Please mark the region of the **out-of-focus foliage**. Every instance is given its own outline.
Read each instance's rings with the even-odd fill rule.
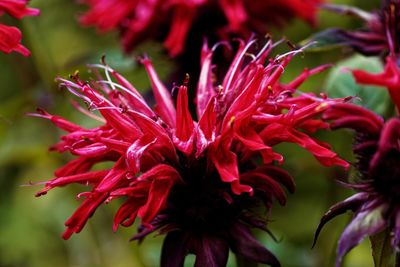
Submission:
[[[393,109],[389,94],[386,89],[375,86],[368,86],[357,84],[354,79],[351,70],[364,70],[373,73],[377,73],[382,72],[383,68],[381,60],[375,57],[366,57],[359,55],[355,55],[348,59],[338,62],[328,75],[324,88],[327,94],[331,97],[341,97],[354,96],[358,98],[354,103],[358,104],[383,116],[387,115]]]
[[[51,178],[54,170],[66,161],[66,156],[48,152],[47,147],[55,143],[60,133],[49,122],[25,116],[25,113],[34,111],[37,106],[86,125],[92,123],[72,108],[68,101],[72,96],[58,88],[53,79],[57,76],[65,76],[78,70],[85,76],[85,64],[98,62],[104,53],[108,63],[121,72],[139,89],[146,90],[149,84],[143,69],[136,62],[135,57],[145,52],[153,59],[156,69],[166,77],[174,64],[162,54],[160,45],[146,44],[133,54],[128,56],[123,55],[114,35],[98,35],[92,28],[81,28],[75,20],[82,8],[69,0],[31,0],[31,7],[41,8],[41,17],[23,19],[20,25],[24,33],[24,42],[32,50],[32,58],[24,58],[17,54],[0,55],[0,267],[73,267],[94,267],[157,266],[162,237],[147,238],[141,245],[128,241],[135,231],[134,227],[119,230],[115,235],[112,231],[112,219],[117,205],[111,203],[99,210],[81,233],[66,241],[61,239],[65,221],[77,206],[79,202],[73,198],[77,191],[77,187],[52,191],[47,196],[37,199],[33,195],[42,185],[31,185]],[[345,215],[326,226],[315,249],[311,249],[313,234],[321,216],[328,207],[350,193],[336,184],[334,179],[344,179],[346,174],[337,169],[329,169],[319,166],[311,156],[294,146],[287,145],[279,148],[291,154],[284,166],[296,175],[297,192],[289,198],[286,207],[274,207],[270,227],[280,241],[276,243],[263,232],[258,237],[270,247],[285,267],[302,267],[333,266],[337,239],[351,215]],[[346,51],[335,50],[318,53],[307,53],[296,58],[286,70],[286,77],[289,81],[306,67],[313,67],[321,64],[338,62],[346,57]],[[310,29],[304,22],[296,21],[283,31],[275,29],[273,33],[275,39],[279,39],[283,34],[295,43],[305,39],[316,29]],[[345,258],[345,266],[373,266],[369,242],[365,242]],[[321,136],[346,158],[350,160],[349,148],[352,136],[346,132],[325,133]],[[320,29],[335,25],[344,28],[357,27],[359,22],[322,11],[320,17]],[[327,73],[313,77],[303,86],[304,90],[325,91],[336,86],[334,73],[326,82]],[[335,3],[355,4],[365,9],[377,8],[380,1],[342,0]],[[288,49],[283,45],[275,50],[281,53]],[[233,258],[228,266],[237,266]],[[186,266],[191,266],[189,259]]]

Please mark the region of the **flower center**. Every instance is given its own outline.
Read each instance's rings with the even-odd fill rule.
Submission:
[[[211,186],[206,184],[191,185],[175,188],[174,197],[171,201],[172,210],[175,216],[176,222],[180,227],[191,232],[210,233],[218,232],[222,229],[228,228],[238,215],[240,208],[234,203],[230,204],[223,198],[222,193],[212,189]]]
[[[378,144],[379,136],[359,135],[356,138],[356,146],[362,146],[363,148],[359,150],[355,149],[358,161],[356,166],[361,175],[362,179],[366,181],[372,181],[372,185],[375,191],[386,197],[393,199],[400,199],[400,150],[395,146],[387,150],[383,153],[381,153],[376,163],[372,166],[372,161],[378,150]]]
[[[382,194],[391,198],[400,199],[400,151],[393,149],[388,152],[381,158],[379,160],[378,166],[371,171],[371,177],[373,177],[374,185],[377,190]]]

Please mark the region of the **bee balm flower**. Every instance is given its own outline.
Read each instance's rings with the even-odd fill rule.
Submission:
[[[210,40],[225,38],[232,34],[237,37],[248,38],[253,31],[265,35],[266,31],[266,25],[276,24],[281,25],[295,17],[302,19],[314,25],[316,19],[317,5],[323,0],[266,0],[262,1],[242,0],[229,1],[225,0],[169,0],[143,1],[133,0],[129,1],[123,0],[81,0],[91,8],[81,18],[81,24],[86,25],[94,25],[103,31],[116,29],[120,31],[123,45],[126,51],[132,50],[137,44],[150,39],[163,40],[166,48],[171,56],[176,56],[182,53],[187,47],[197,43],[201,43],[201,39],[206,37]],[[192,38],[196,39],[188,45],[187,44]]]
[[[176,89],[177,95],[176,104],[168,91],[160,81],[149,59],[141,60],[151,80],[156,106],[153,110],[133,86],[119,74],[106,65],[96,65],[91,67],[104,70],[106,79],[87,83],[74,76],[73,81],[59,79],[61,85],[85,101],[91,110],[97,110],[101,117],[80,109],[100,122],[98,127],[88,129],[41,110],[36,116],[49,119],[58,127],[67,132],[52,149],[73,154],[76,158],[55,172],[56,177],[48,182],[38,196],[46,194],[50,189],[76,183],[88,186],[90,191],[79,194],[79,198],[84,199],[81,205],[66,223],[67,228],[63,236],[66,240],[74,233],[80,232],[89,218],[101,204],[122,197],[126,199],[114,217],[114,231],[119,225],[131,226],[139,216],[141,223],[139,233],[132,239],[141,239],[155,230],[166,235],[162,249],[161,266],[181,266],[186,255],[191,253],[196,255],[196,266],[226,266],[229,250],[251,261],[279,266],[278,260],[251,235],[250,228],[254,227],[266,230],[267,217],[274,199],[284,206],[286,199],[284,186],[292,193],[296,187],[290,175],[277,164],[282,163],[284,157],[272,149],[274,145],[284,142],[295,143],[311,152],[324,166],[349,165],[329,149],[328,145],[312,138],[308,134],[328,126],[316,118],[333,100],[319,98],[311,94],[297,94],[296,88],[309,76],[324,70],[327,66],[305,71],[289,84],[279,84],[279,79],[295,51],[273,59],[264,67],[264,62],[273,45],[269,41],[257,56],[246,58],[253,41],[247,44],[240,42],[239,51],[222,81],[218,84],[212,76],[212,52],[205,44],[202,54],[202,68],[197,89],[196,106],[197,120],[189,111],[188,90],[187,81]],[[111,169],[93,170],[95,164],[106,161],[115,162]],[[265,213],[260,212],[258,208],[264,207]]]
[[[346,253],[361,242],[365,237],[374,235],[387,228],[392,232],[392,244],[395,250],[400,249],[400,206],[399,202],[400,192],[400,172],[399,168],[400,150],[399,144],[400,136],[400,120],[397,116],[385,122],[382,118],[367,109],[351,104],[335,104],[322,115],[326,120],[332,120],[331,128],[335,129],[342,128],[349,128],[356,132],[355,144],[353,148],[357,161],[355,165],[360,174],[358,181],[353,184],[343,184],[347,187],[355,189],[358,193],[331,207],[327,213],[323,216],[316,232],[315,241],[323,226],[331,219],[350,210],[354,212],[353,218],[344,231],[339,241],[337,252],[337,266],[341,265],[342,259]]]
[[[352,104],[335,104],[322,115],[325,120],[331,120],[331,128],[335,129],[342,128],[348,128],[354,130],[356,134],[353,151],[357,159],[355,166],[360,174],[359,179],[353,184],[343,184],[347,187],[352,188],[358,191],[355,195],[331,207],[321,220],[315,235],[315,241],[323,227],[329,220],[351,209],[355,214],[353,219],[344,231],[339,241],[338,249],[337,266],[341,265],[342,259],[346,253],[361,242],[365,237],[374,235],[385,229],[389,229],[392,236],[392,246],[397,252],[400,248],[400,171],[398,167],[400,156],[400,120],[398,116],[390,118],[385,122],[381,117],[366,109]],[[400,111],[400,70],[397,65],[394,51],[386,58],[386,64],[382,73],[373,74],[360,70],[352,70],[356,82],[362,84],[383,86],[388,90],[395,105]]]
[[[5,53],[9,53],[15,51],[25,56],[30,56],[30,51],[20,43],[22,38],[22,34],[18,28],[0,24],[0,50]],[[25,16],[35,16],[39,15],[39,10],[31,8],[26,7],[28,0],[0,0],[0,15],[6,13],[18,19],[20,19]]]

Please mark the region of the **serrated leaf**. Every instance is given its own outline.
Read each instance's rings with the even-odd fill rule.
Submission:
[[[375,57],[366,57],[357,55],[340,62],[331,70],[325,84],[325,90],[329,97],[338,97],[355,96],[359,98],[359,100],[354,101],[354,103],[369,109],[380,115],[385,116],[391,109],[391,103],[389,94],[386,89],[376,86],[369,86],[357,84],[354,79],[351,73],[351,70],[356,69],[364,70],[373,73],[378,73],[383,70],[383,66],[380,60]]]
[[[370,238],[373,260],[374,258],[374,263],[375,267],[389,267],[394,265],[394,256],[395,254],[393,249],[391,245],[391,239],[390,232],[391,231],[387,230],[386,231],[382,231],[382,232],[371,237]]]

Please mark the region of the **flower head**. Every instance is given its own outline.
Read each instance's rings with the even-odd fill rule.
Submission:
[[[235,0],[231,1],[225,0],[169,0],[143,1],[133,0],[129,1],[123,0],[83,0],[91,9],[81,17],[81,24],[86,25],[94,25],[103,31],[118,29],[121,33],[122,43],[126,51],[130,51],[135,46],[145,40],[152,39],[163,40],[165,47],[171,56],[180,55],[186,48],[186,43],[195,37],[197,44],[202,38],[206,37],[210,40],[225,38],[232,34],[237,37],[248,38],[252,31],[265,35],[266,24],[284,24],[292,18],[297,17],[311,23],[315,23],[317,6],[322,0],[269,0],[263,1]]]
[[[30,56],[30,51],[20,43],[22,38],[21,32],[18,28],[4,25],[5,24],[0,24],[0,51],[3,51],[5,53],[9,53],[15,51],[25,56]],[[29,8],[26,7],[28,0],[0,0],[0,15],[6,13],[18,19],[20,19],[25,16],[35,16],[39,15],[39,9]]]
[[[400,249],[400,171],[398,164],[400,153],[400,117],[389,118],[386,122],[379,116],[364,108],[349,104],[335,104],[323,114],[323,119],[332,120],[331,129],[346,128],[354,130],[356,134],[353,151],[357,159],[355,166],[360,175],[358,180],[352,184],[342,184],[358,191],[355,195],[335,205],[324,215],[316,232],[315,240],[325,223],[348,210],[352,210],[355,214],[353,219],[344,231],[339,241],[338,251],[337,266],[340,266],[343,256],[366,237],[374,235],[386,228],[390,229],[392,236],[392,245],[395,250]],[[387,88],[398,110],[400,106],[400,72],[393,54],[387,57],[385,69],[382,73],[374,74],[359,70],[352,70],[356,82],[369,85],[379,85]]]
[[[400,151],[399,141],[400,137],[400,117],[394,117],[385,122],[381,117],[366,109],[352,104],[335,104],[322,115],[326,120],[332,120],[331,128],[335,129],[342,128],[348,128],[357,132],[353,149],[357,159],[355,166],[360,174],[359,179],[353,184],[342,183],[346,187],[355,189],[358,193],[331,207],[327,213],[323,216],[316,232],[315,241],[323,226],[331,219],[351,209],[354,213],[353,218],[344,231],[339,241],[337,252],[337,266],[341,265],[343,256],[350,250],[361,242],[365,237],[374,235],[387,228],[392,231],[392,244],[395,249],[400,249],[400,171],[399,167]]]
[[[304,71],[300,76],[288,84],[279,83],[280,76],[296,51],[271,59],[265,67],[264,63],[273,45],[269,41],[259,53],[248,58],[253,41],[246,44],[240,40],[239,50],[223,80],[219,83],[213,78],[212,51],[204,44],[202,54],[202,69],[197,87],[196,106],[197,120],[189,112],[188,89],[189,79],[174,90],[177,94],[176,105],[169,92],[160,81],[149,58],[143,58],[142,62],[150,78],[156,104],[152,110],[135,88],[119,74],[106,65],[92,65],[93,70],[99,75],[99,69],[104,71],[106,79],[87,83],[74,76],[72,81],[60,79],[61,85],[86,102],[90,110],[97,110],[101,117],[76,106],[79,110],[99,121],[100,126],[88,129],[41,110],[35,116],[49,119],[58,127],[67,132],[52,149],[61,152],[68,152],[78,157],[55,172],[55,178],[47,182],[44,189],[36,195],[44,195],[52,188],[77,183],[89,186],[89,191],[77,195],[84,201],[66,223],[67,228],[63,236],[66,240],[74,233],[79,233],[100,204],[122,197],[126,199],[114,217],[114,231],[119,225],[131,226],[138,216],[141,220],[140,232],[132,239],[142,239],[148,234],[157,230],[167,235],[163,244],[161,266],[181,266],[187,253],[196,254],[196,266],[225,266],[229,249],[249,260],[279,266],[278,260],[251,235],[250,228],[255,227],[266,230],[266,220],[274,199],[284,206],[286,199],[284,186],[292,193],[295,188],[293,180],[289,174],[278,165],[284,161],[283,156],[273,150],[274,145],[284,142],[295,143],[309,151],[325,166],[338,165],[348,167],[347,163],[330,150],[329,145],[313,139],[309,134],[328,126],[317,118],[331,103],[337,101],[298,92],[296,88],[309,76],[324,70],[326,66]],[[96,164],[105,161],[115,162],[111,169],[92,170]],[[264,207],[265,213],[261,215],[258,207]]]

